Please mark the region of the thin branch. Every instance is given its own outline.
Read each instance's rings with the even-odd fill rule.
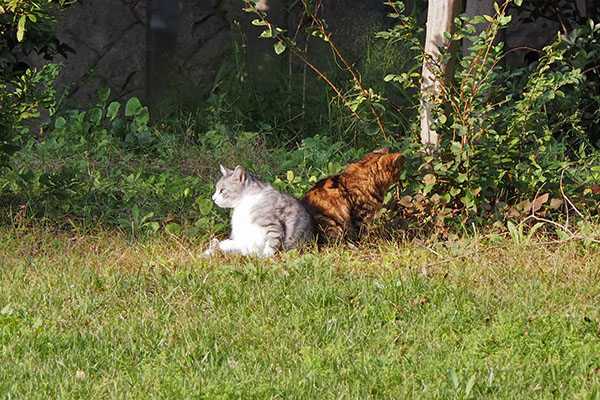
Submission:
[[[300,51],[293,47],[287,45],[283,39],[278,34],[276,38],[279,42],[285,45],[289,50],[314,71],[329,85],[344,102],[353,114],[362,122],[364,122],[360,115],[354,111],[348,103],[347,98],[343,94],[327,76],[321,72],[318,68],[308,61],[308,59],[302,55]],[[276,31],[273,26],[273,25],[268,22],[261,12],[257,9],[252,1],[246,0],[246,4],[253,9],[255,14],[258,15],[262,22],[272,31]]]
[[[568,226],[568,218],[565,226],[554,221],[535,215],[535,208],[533,207],[540,191],[543,187],[543,185],[538,190],[534,198],[531,214],[520,223],[525,223],[528,219],[533,219],[537,221],[549,224],[554,226],[569,234],[569,237],[564,239],[547,241],[532,243],[519,243],[521,244],[510,243],[499,245],[491,246],[487,248],[470,252],[454,257],[429,263],[425,268],[454,261],[475,255],[483,251],[487,251],[496,249],[500,249],[510,247],[527,247],[547,245],[562,244],[574,241],[585,241],[600,244],[600,240],[595,238],[578,234],[570,230]],[[579,216],[583,218],[583,216],[564,193],[562,183],[564,173],[564,169],[561,178],[560,189],[566,201],[578,212]],[[428,250],[437,253],[425,246],[424,247]]]
[[[563,188],[563,179],[566,169],[567,168],[563,169],[561,173],[560,184],[560,190],[562,195],[565,200],[575,211],[582,219],[586,219],[585,218],[582,214],[572,202],[565,194]]]
[[[299,58],[314,71],[323,79],[329,84],[336,93],[344,102],[354,115],[362,122],[364,121],[348,104],[348,100],[343,94],[333,83],[329,78],[325,75],[315,66],[306,59],[300,52],[293,48],[288,47],[291,52]],[[279,40],[282,42],[284,40]]]
[[[309,15],[324,36],[326,41],[339,59],[340,59],[352,76],[357,84],[361,92],[365,98],[370,99],[369,92],[365,89],[359,76],[358,75],[344,57],[332,40],[330,34],[326,30],[319,19],[315,16],[314,12]],[[375,117],[383,136],[385,140],[388,140],[385,129],[381,120],[381,116],[369,100],[369,106],[372,112]],[[308,9],[307,0],[301,0],[305,8]]]
[[[596,69],[600,68],[600,65],[596,65],[596,66],[589,68],[583,71],[582,74],[584,75],[593,70]]]
[[[533,51],[543,55],[545,53],[544,52],[538,49],[533,48],[526,46],[520,46],[515,48],[514,48],[507,51],[492,64],[486,75],[483,79],[481,83],[483,83],[491,73],[496,66],[500,62],[509,54],[516,51],[525,50]]]

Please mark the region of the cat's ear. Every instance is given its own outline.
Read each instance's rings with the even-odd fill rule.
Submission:
[[[227,168],[222,165],[219,165],[221,171],[224,177],[225,176],[231,174],[233,171]]]
[[[405,158],[402,153],[396,153],[391,155],[394,156],[394,163],[400,167],[404,165],[405,161]]]
[[[387,147],[383,147],[385,148],[378,149],[372,152],[372,153],[381,154],[388,154],[389,152],[389,148]]]
[[[236,166],[233,172],[233,179],[239,181],[240,183],[244,183],[246,178],[246,172],[242,166],[238,165],[239,166]]]

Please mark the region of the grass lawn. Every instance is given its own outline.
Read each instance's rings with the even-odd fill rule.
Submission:
[[[165,236],[134,242],[114,231],[57,232],[49,228],[0,228],[0,394],[2,398],[132,398],[353,399],[376,398],[600,398],[600,253],[576,242],[542,246],[493,248],[483,239],[458,239],[445,243],[401,243],[371,242],[358,249],[343,246],[289,253],[268,260],[240,257],[199,259],[203,244]],[[471,256],[427,267],[447,257],[473,252]]]

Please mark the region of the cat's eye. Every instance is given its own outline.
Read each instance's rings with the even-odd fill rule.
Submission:
[[[224,190],[222,187],[219,191],[219,194],[221,194],[225,191]]]

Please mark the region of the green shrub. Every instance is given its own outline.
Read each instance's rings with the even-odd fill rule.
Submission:
[[[360,64],[382,75],[377,85],[367,73],[370,86],[362,85],[354,78],[338,89],[346,98],[324,99],[337,92],[334,88],[312,87],[321,94],[310,101],[328,112],[313,117],[328,120],[322,124],[297,118],[292,126],[282,119],[282,98],[270,94],[270,102],[261,102],[267,91],[259,91],[259,80],[249,81],[244,49],[238,49],[235,65],[222,69],[203,109],[191,111],[185,109],[150,123],[149,110],[135,97],[125,103],[109,102],[110,89],[98,91],[98,103],[87,110],[55,111],[49,99],[50,122],[40,137],[31,135],[13,161],[15,168],[0,179],[0,194],[10,208],[25,205],[29,215],[115,225],[135,236],[163,229],[172,234],[203,237],[228,230],[227,212],[214,207],[210,197],[219,174],[218,165],[242,165],[282,191],[301,197],[318,179],[341,172],[349,162],[360,159],[365,153],[386,144],[407,154],[407,163],[398,187],[386,196],[384,214],[388,220],[396,216],[402,225],[450,227],[482,225],[535,213],[549,215],[568,210],[566,199],[589,214],[597,212],[600,189],[599,155],[593,144],[598,122],[598,69],[593,65],[598,53],[598,26],[591,24],[576,29],[544,50],[537,64],[510,70],[501,68],[505,50],[494,38],[511,20],[501,8],[494,17],[459,17],[454,41],[469,39],[473,44],[468,53],[459,56],[453,84],[445,84],[434,105],[437,132],[441,134],[440,148],[432,155],[425,151],[417,136],[420,83],[418,71],[422,62],[422,34],[413,17],[402,16],[400,2],[390,2],[399,24],[375,36],[386,41],[376,48],[392,53],[393,46],[400,45],[400,53],[411,54],[394,69],[392,64],[379,68],[372,65],[389,55],[370,55]],[[51,65],[44,70],[50,75],[39,83],[51,83],[59,67]],[[483,34],[477,32],[475,24],[490,24]],[[386,141],[376,125],[382,123],[389,135]],[[287,77],[278,76],[282,87],[270,89],[283,91]],[[309,33],[322,36],[324,31],[311,29]],[[282,37],[288,50],[295,44]],[[387,91],[379,95],[372,87]],[[364,122],[351,119],[357,114]],[[436,79],[446,82],[440,73]]]
[[[50,61],[57,53],[66,56],[70,48],[58,41],[53,30],[56,23],[56,14],[75,0],[64,0],[39,2],[14,0],[5,0],[0,5],[0,169],[8,164],[9,158],[20,146],[20,138],[28,133],[31,125],[27,121],[40,115],[40,109],[52,113],[55,105],[55,91],[52,86],[60,69],[60,64],[47,64],[39,70],[30,68],[26,59],[31,53],[35,53]]]
[[[453,83],[448,83],[439,69],[436,78],[442,88],[437,98],[432,102],[436,123],[432,128],[440,134],[440,146],[433,155],[428,154],[417,138],[407,149],[414,157],[409,163],[407,184],[401,204],[403,213],[443,226],[451,221],[482,224],[491,219],[531,215],[532,209],[544,213],[546,208],[558,209],[564,202],[562,194],[576,199],[580,207],[589,208],[599,199],[589,190],[582,196],[583,189],[598,179],[598,154],[590,145],[582,119],[582,104],[596,101],[594,96],[586,92],[586,77],[574,54],[587,55],[585,49],[595,44],[597,33],[582,29],[572,33],[571,43],[577,41],[577,50],[560,38],[546,48],[536,66],[503,71],[500,62],[505,55],[502,42],[495,41],[498,32],[509,24],[511,18],[505,12],[508,1],[498,8],[495,17],[471,17],[463,15],[456,19],[457,31],[450,39],[454,41],[470,40],[469,52],[459,57]],[[420,82],[405,75],[392,75],[389,80],[420,88]],[[485,23],[490,25],[482,33],[474,26]]]

